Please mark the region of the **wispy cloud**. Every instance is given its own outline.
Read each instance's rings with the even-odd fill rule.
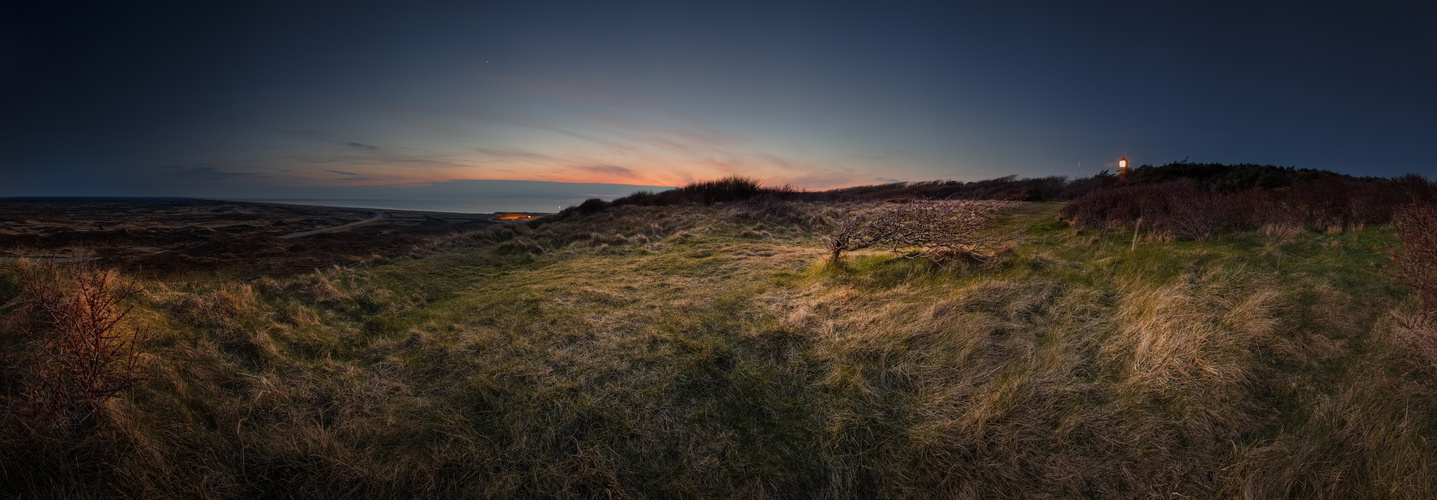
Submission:
[[[633,170],[626,167],[611,165],[587,165],[585,166],[575,166],[570,168],[584,172],[605,176],[629,179],[640,179],[644,177]]]
[[[338,174],[345,177],[336,180],[349,181],[370,181],[375,180],[374,178],[365,176],[358,173],[335,170],[325,170],[328,172]]]
[[[547,124],[531,128],[546,134],[537,136],[546,149],[539,150],[511,145],[470,147],[477,154],[471,164],[493,178],[526,179],[565,182],[633,182],[658,185],[678,185],[734,174],[754,176],[775,184],[788,184],[808,188],[823,188],[871,182],[872,174],[851,168],[864,161],[841,157],[826,161],[794,155],[790,152],[772,149],[772,145],[688,119],[664,117],[655,123],[635,123],[611,117],[590,118],[601,127],[584,129],[580,124]]]
[[[358,141],[338,139],[327,133],[315,130],[296,130],[274,129],[283,134],[299,137],[310,140],[344,146],[351,148],[372,151],[380,149],[376,146]]]
[[[545,162],[558,160],[560,159],[552,155],[522,150],[478,147],[473,149],[486,158],[497,159],[506,159],[536,161]]]
[[[267,175],[254,172],[225,170],[210,166],[187,166],[165,165],[154,167],[160,170],[160,175],[190,179],[211,180],[228,180],[238,178],[247,178],[270,177]]]

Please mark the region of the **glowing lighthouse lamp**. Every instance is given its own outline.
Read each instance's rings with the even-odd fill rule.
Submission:
[[[1118,165],[1117,172],[1120,180],[1124,178],[1128,175],[1131,170],[1125,157],[1125,156],[1119,160]]]

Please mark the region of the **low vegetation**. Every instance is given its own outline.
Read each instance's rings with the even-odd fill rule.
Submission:
[[[0,489],[2,496],[245,497],[970,497],[1429,498],[1437,488],[1437,387],[1399,334],[1413,311],[1430,310],[1430,292],[1409,287],[1405,261],[1432,262],[1410,242],[1432,233],[1397,209],[1397,223],[1344,224],[1339,230],[1302,225],[1283,233],[1227,226],[1202,238],[1165,236],[1123,224],[1069,224],[1057,203],[978,204],[997,209],[969,234],[1008,242],[982,265],[953,266],[876,247],[843,249],[843,266],[828,265],[833,251],[824,245],[859,215],[963,204],[818,200],[762,192],[738,200],[660,205],[614,203],[536,221],[496,225],[431,249],[359,269],[335,267],[303,275],[228,282],[147,282],[133,298],[132,327],[145,330],[143,380],[115,396],[86,428],[46,426],[20,415],[7,415],[0,430]],[[27,297],[19,271],[0,272],[0,296],[11,312]],[[7,329],[5,353],[26,346]]]
[[[1390,222],[1394,212],[1399,206],[1431,191],[1431,186],[1424,182],[1404,185],[1388,180],[1355,180],[1330,177],[1301,182],[1275,189],[1252,188],[1228,192],[1210,189],[1188,179],[1154,184],[1127,184],[1091,192],[1065,205],[1059,215],[1065,220],[1082,227],[1144,227],[1176,237],[1205,240],[1218,231],[1260,229],[1269,233],[1293,233],[1306,229],[1335,232]]]

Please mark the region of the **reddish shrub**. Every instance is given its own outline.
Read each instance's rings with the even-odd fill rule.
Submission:
[[[1166,218],[1160,219],[1159,226],[1169,230],[1176,234],[1190,237],[1199,241],[1205,241],[1218,229],[1229,226],[1228,214],[1223,210],[1229,205],[1219,203],[1219,195],[1197,188],[1190,183],[1180,182],[1172,185],[1165,191],[1166,211]]]
[[[1437,326],[1437,205],[1424,203],[1414,203],[1402,207],[1395,212],[1394,227],[1403,245],[1403,253],[1390,251],[1395,267],[1389,269],[1389,274],[1404,280],[1417,291],[1420,299],[1420,310],[1417,316],[1409,320],[1410,326]]]
[[[1394,337],[1412,353],[1418,368],[1437,381],[1437,204],[1416,202],[1398,209],[1394,218],[1395,229],[1403,244],[1404,252],[1400,254],[1390,251],[1396,267],[1387,269],[1390,275],[1403,279],[1415,289],[1419,296],[1419,310],[1412,314],[1392,314],[1400,327],[1394,331]]]
[[[22,268],[21,283],[23,289],[21,303],[5,317],[6,330],[27,340],[31,348],[12,363],[13,377],[7,377],[9,393],[2,397],[7,411],[22,416],[59,422],[81,423],[105,409],[105,402],[139,380],[140,356],[135,340],[143,333],[130,327],[125,320],[130,310],[118,305],[140,289],[131,282],[121,282],[114,271],[101,270],[86,262],[62,266],[51,262]]]

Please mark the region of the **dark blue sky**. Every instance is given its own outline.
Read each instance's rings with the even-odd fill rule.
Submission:
[[[515,198],[579,199],[588,194],[621,194],[641,186],[668,186],[735,173],[815,189],[898,180],[975,180],[1002,176],[1091,175],[1125,155],[1136,164],[1176,161],[1271,163],[1383,176],[1437,171],[1437,2],[1217,4],[1210,2],[986,2],[953,6],[804,3],[575,2],[425,3],[294,5],[290,2],[53,2],[8,2],[0,13],[0,195],[157,195],[306,198],[494,196],[495,180],[537,181]],[[611,193],[590,193],[594,183],[617,184]]]

